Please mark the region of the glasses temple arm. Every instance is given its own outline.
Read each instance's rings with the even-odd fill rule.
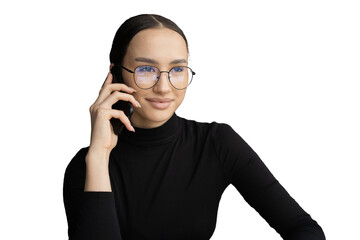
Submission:
[[[135,72],[121,65],[119,65],[120,67],[131,73],[133,73]]]

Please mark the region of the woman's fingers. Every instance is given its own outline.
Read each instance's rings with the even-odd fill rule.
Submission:
[[[136,90],[122,83],[111,83],[113,84],[109,84],[105,85],[101,90],[100,88],[100,95],[104,92],[106,94],[110,94],[114,91],[124,91],[130,93],[136,92]]]
[[[104,101],[112,92],[117,91],[121,91],[126,92],[130,94],[136,92],[136,90],[122,83],[114,83],[112,84],[105,84],[103,88],[100,89],[99,95],[95,102],[99,104],[100,103]]]
[[[112,105],[121,100],[131,102],[133,106],[137,107],[141,107],[138,101],[137,102],[132,93],[136,92],[136,90],[122,83],[112,83],[113,75],[109,72],[104,82],[102,87],[99,92],[99,95],[95,102],[91,105],[89,110],[91,117],[91,136],[90,145],[95,149],[102,149],[108,152],[112,150],[116,145],[117,141],[117,137],[115,133],[111,128],[110,118],[119,119],[129,131],[134,131],[134,130],[129,119],[126,115],[122,110],[112,109]]]
[[[141,107],[140,103],[131,95],[129,94],[116,91],[112,93],[108,98],[104,100],[101,104],[102,105],[105,107],[111,108],[112,105],[116,103],[116,102],[120,100],[127,101],[131,102],[135,107]]]
[[[116,118],[120,120],[129,131],[133,131],[134,130],[129,119],[124,112],[120,110],[112,109],[101,107],[100,107],[92,114],[94,114],[98,117],[97,118],[109,120],[112,118]]]
[[[113,79],[113,77],[111,73],[112,72],[108,72],[108,74],[101,88],[105,87],[104,86],[104,85],[111,84]]]
[[[124,112],[120,110],[110,109],[109,111],[112,117],[115,118],[119,119],[129,131],[135,131],[129,119]],[[111,118],[110,116],[109,120]]]

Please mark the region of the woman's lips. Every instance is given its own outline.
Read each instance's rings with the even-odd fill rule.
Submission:
[[[166,98],[146,98],[146,99],[151,105],[153,107],[157,109],[163,110],[169,107],[171,103],[173,100],[174,99]]]

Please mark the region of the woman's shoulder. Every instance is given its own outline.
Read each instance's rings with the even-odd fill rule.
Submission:
[[[231,125],[227,123],[214,121],[209,122],[203,121],[190,120],[182,117],[183,124],[188,126],[185,132],[189,133],[188,136],[195,136],[201,139],[205,140],[210,140],[214,145],[218,152],[230,152],[234,153],[241,152],[247,156],[253,154],[253,151],[251,147],[239,133],[235,131]]]
[[[78,150],[77,151],[72,158],[68,164],[65,171],[65,174],[70,174],[74,172],[79,172],[77,171],[85,169],[85,160],[89,147],[88,145],[87,147],[83,147]]]

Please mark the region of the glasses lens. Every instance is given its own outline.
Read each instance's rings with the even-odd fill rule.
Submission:
[[[135,69],[135,80],[138,87],[143,88],[145,89],[150,88],[157,82],[157,79],[159,75],[159,71],[156,67],[150,66],[140,66]]]
[[[193,74],[190,68],[182,66],[178,66],[173,68],[172,68],[169,74],[169,76],[171,83],[175,88],[179,89],[183,89],[187,87],[191,82]]]

